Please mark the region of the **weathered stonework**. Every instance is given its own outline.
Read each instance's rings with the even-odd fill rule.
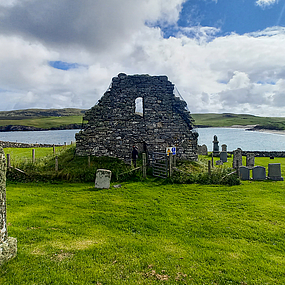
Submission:
[[[178,158],[197,160],[197,140],[198,134],[192,131],[193,125],[193,121],[189,111],[186,110],[187,103],[174,95],[174,85],[168,80],[167,76],[127,75],[122,73],[112,79],[112,83],[109,89],[103,96],[96,105],[86,112],[84,120],[89,122],[85,125],[84,130],[76,134],[76,154],[80,156],[92,155],[99,156],[108,156],[117,157],[129,161],[133,145],[137,145],[139,152],[146,151],[150,154],[153,152],[166,152],[166,147],[175,146]],[[135,112],[135,100],[142,97],[143,105],[143,113],[139,114]]]
[[[0,265],[1,265],[6,261],[16,256],[17,252],[17,241],[15,238],[9,237],[8,236],[6,218],[6,161],[4,152],[2,148],[0,146]]]

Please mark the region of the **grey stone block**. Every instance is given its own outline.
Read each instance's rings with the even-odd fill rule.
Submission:
[[[265,167],[259,166],[254,166],[252,170],[252,174],[253,180],[265,180],[266,178],[266,171]]]
[[[110,170],[102,169],[97,169],[96,173],[95,184],[95,188],[106,189],[110,188],[111,177],[112,173]]]
[[[224,162],[223,163],[227,162],[227,152],[226,151],[222,151],[220,154],[220,160]]]
[[[239,176],[241,180],[249,180],[250,178],[250,169],[248,167],[242,166],[239,169]]]
[[[16,238],[8,237],[7,227],[6,214],[6,161],[5,154],[2,148],[0,146],[0,265],[12,258],[16,256],[17,252],[17,242]]]
[[[216,165],[223,165],[223,161],[222,160],[218,160],[217,162],[216,160]]]
[[[272,164],[268,164],[268,179],[273,180],[279,181],[283,181],[284,179],[285,178],[281,177],[281,164],[279,163],[274,163]]]

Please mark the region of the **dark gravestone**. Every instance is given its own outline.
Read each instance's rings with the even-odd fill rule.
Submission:
[[[220,160],[224,162],[223,163],[227,162],[227,152],[226,151],[222,151],[220,154]]]
[[[249,180],[250,178],[250,169],[248,167],[242,166],[239,169],[239,176],[241,180]]]
[[[257,167],[253,167],[252,172],[253,181],[254,180],[265,180],[266,178],[266,171],[265,167],[259,166],[255,166]]]
[[[276,163],[272,164],[268,164],[268,178],[271,180],[282,181],[284,180],[282,176],[281,178],[281,164],[279,163]]]
[[[216,135],[214,136],[213,145],[213,156],[217,157],[218,155],[219,157],[219,142]]]

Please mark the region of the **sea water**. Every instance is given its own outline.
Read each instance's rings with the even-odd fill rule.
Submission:
[[[198,145],[206,144],[210,152],[212,149],[212,143],[214,135],[217,135],[219,143],[220,149],[222,144],[226,144],[229,151],[237,149],[239,146],[242,150],[253,151],[253,150],[260,151],[285,151],[285,135],[254,131],[249,131],[238,128],[198,128],[194,130],[197,131],[199,135],[198,140]],[[0,141],[5,141],[27,143],[59,144],[64,144],[65,142],[69,145],[71,141],[75,141],[75,133],[79,133],[79,130],[53,130],[49,131],[24,131],[4,132],[0,132]]]

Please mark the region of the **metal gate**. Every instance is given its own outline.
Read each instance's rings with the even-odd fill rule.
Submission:
[[[168,171],[169,166],[168,161],[168,157],[166,153],[160,153],[154,152],[152,155],[152,164],[153,176],[163,178],[167,178],[169,170]]]

